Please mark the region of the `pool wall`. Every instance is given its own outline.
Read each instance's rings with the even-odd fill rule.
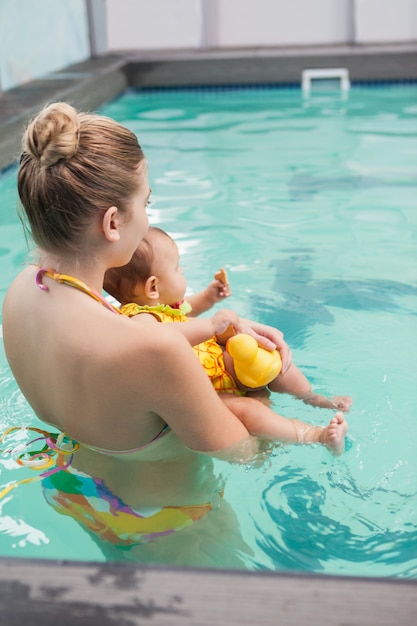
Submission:
[[[207,50],[245,50],[249,52],[269,47],[320,46],[365,46],[383,43],[387,44],[417,42],[417,0],[295,0],[171,0],[72,0],[66,3],[53,0],[0,0],[0,93],[51,72],[98,55],[126,51],[189,50],[195,53]]]
[[[183,87],[217,85],[261,84],[300,85],[302,70],[308,68],[342,67],[348,69],[352,82],[389,81],[417,81],[417,44],[391,44],[393,45],[307,47],[279,49],[203,50],[193,52],[188,50],[156,51],[132,51],[125,53],[102,55],[69,66],[2,93],[0,99],[0,170],[12,164],[20,152],[20,142],[24,127],[30,117],[49,101],[66,100],[83,110],[94,110],[130,87],[140,88],[159,87]]]

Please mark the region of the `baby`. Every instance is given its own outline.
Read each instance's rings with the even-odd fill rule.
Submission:
[[[224,401],[252,434],[266,438],[294,443],[323,443],[335,454],[342,454],[347,425],[342,412],[337,412],[326,427],[308,425],[297,420],[284,418],[256,399],[259,388],[254,392],[240,383],[235,373],[232,359],[225,348],[221,335],[236,319],[236,315],[231,311],[223,309],[217,312],[210,318],[195,318],[200,314],[208,310],[215,304],[231,294],[229,285],[217,279],[211,282],[205,290],[187,297],[185,302],[186,283],[179,261],[179,253],[175,241],[162,229],[151,227],[129,263],[122,267],[106,271],[104,289],[119,301],[122,313],[131,317],[141,315],[151,316],[160,322],[188,322],[178,324],[177,329],[183,333],[192,346],[216,390],[221,393]],[[352,399],[347,396],[337,396],[331,399],[315,393],[307,379],[295,365],[291,364],[287,370],[277,375],[267,386],[270,391],[290,394],[314,406],[348,412]]]

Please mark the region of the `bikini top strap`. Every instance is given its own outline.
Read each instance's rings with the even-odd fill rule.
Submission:
[[[85,283],[78,279],[69,275],[60,274],[51,269],[41,268],[36,275],[36,285],[43,290],[48,291],[49,287],[42,282],[44,275],[59,283],[68,285],[85,293],[108,309],[117,314],[121,314],[121,312],[103,297],[89,288]]]

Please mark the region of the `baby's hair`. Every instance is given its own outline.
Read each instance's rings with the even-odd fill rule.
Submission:
[[[104,279],[104,289],[118,301],[122,305],[131,302],[134,298],[135,289],[139,285],[144,285],[149,277],[153,274],[154,254],[154,248],[153,243],[157,237],[162,236],[172,239],[169,234],[160,228],[150,226],[146,236],[142,241],[134,253],[129,263],[121,267],[110,269],[106,271]]]
[[[95,214],[114,205],[122,212],[127,212],[130,198],[138,190],[139,165],[145,158],[134,133],[111,119],[97,114],[77,112],[70,104],[59,102],[46,106],[30,123],[23,137],[23,148],[18,176],[18,191],[29,225],[30,233],[35,243],[46,251],[57,252],[73,252],[80,249],[85,230]]]

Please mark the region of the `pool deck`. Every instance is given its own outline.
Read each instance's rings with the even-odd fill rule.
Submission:
[[[108,626],[155,624],[161,626],[364,626],[415,626],[417,622],[417,581],[343,577],[281,573],[158,567],[131,564],[66,562],[18,559],[0,559],[0,607],[1,623],[10,626],[39,623],[43,626]]]
[[[155,624],[159,626],[232,626],[259,625],[382,626],[415,626],[417,622],[417,580],[344,577],[296,573],[179,569],[108,563],[104,564],[0,558],[0,614],[4,623],[12,626],[39,621],[44,626],[78,626]],[[417,81],[417,44],[383,46],[346,46],[309,48],[199,51],[120,52],[74,65],[0,94],[0,171],[14,163],[18,157],[23,130],[29,119],[45,104],[51,101],[65,100],[84,110],[94,110],[131,87],[162,87],[233,84],[300,84],[302,70],[306,68],[342,67],[349,69],[352,82],[383,81]]]

